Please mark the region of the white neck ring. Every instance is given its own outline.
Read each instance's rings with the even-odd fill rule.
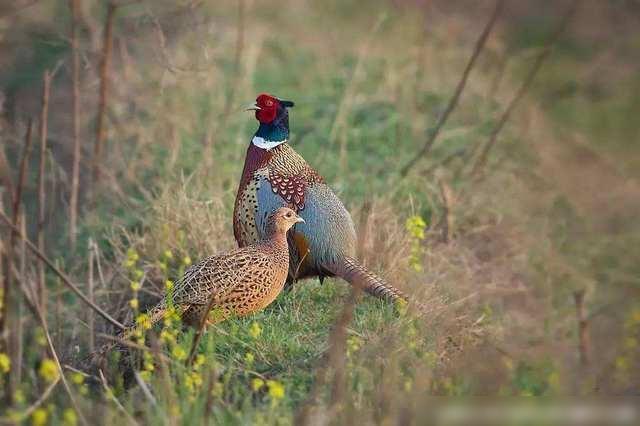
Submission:
[[[267,151],[272,149],[288,141],[285,139],[281,141],[270,141],[258,136],[254,136],[252,139],[252,143],[259,148],[267,150]]]

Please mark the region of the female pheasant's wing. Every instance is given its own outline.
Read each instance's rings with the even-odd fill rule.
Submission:
[[[208,303],[211,297],[219,297],[233,288],[234,284],[237,280],[238,269],[240,265],[237,265],[238,252],[242,252],[242,250],[237,250],[232,252],[208,257],[188,268],[181,280],[177,282],[172,293],[168,298],[176,305],[183,305],[204,304]]]

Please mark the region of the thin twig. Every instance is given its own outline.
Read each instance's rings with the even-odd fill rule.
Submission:
[[[58,370],[58,374],[69,397],[72,405],[78,416],[82,424],[86,425],[88,424],[84,416],[80,410],[76,400],[66,379],[58,356],[52,341],[48,328],[46,320],[42,314],[42,312],[37,305],[34,305],[36,311],[36,315],[44,332],[50,353],[55,363]],[[21,285],[22,291],[26,293],[25,286]],[[28,243],[25,239],[24,241]]]
[[[69,239],[72,252],[75,249],[77,226],[78,200],[79,188],[79,180],[81,153],[80,140],[80,91],[79,87],[80,71],[80,65],[78,39],[78,28],[79,0],[69,0],[69,5],[72,13],[71,28],[72,66],[72,115],[73,137],[73,152],[70,195],[69,208]]]
[[[499,134],[511,115],[513,111],[527,92],[544,62],[548,58],[557,42],[568,26],[571,20],[577,11],[581,0],[574,0],[566,11],[556,29],[547,41],[544,47],[540,53],[536,58],[532,67],[529,71],[522,84],[504,111],[497,124],[491,133],[472,169],[471,175],[477,176],[483,168],[486,162],[489,152],[495,144]]]
[[[102,371],[103,370],[99,370],[100,379],[106,395],[112,400],[118,409],[122,412],[129,423],[133,425],[138,425],[137,421],[132,417],[122,405],[116,397],[114,392],[110,388]]]
[[[303,425],[309,424],[312,414],[313,406],[318,402],[318,398],[326,382],[329,367],[333,367],[335,371],[331,400],[332,410],[335,410],[340,401],[344,401],[344,353],[346,341],[347,327],[352,320],[355,307],[363,290],[360,286],[353,286],[349,296],[344,303],[342,311],[333,326],[328,340],[329,344],[328,350],[322,357],[319,364],[316,368],[316,377],[308,396],[298,413],[296,414],[294,424]]]
[[[20,338],[19,329],[10,324],[19,314],[19,305],[18,298],[13,295],[13,271],[16,240],[20,232],[20,220],[21,216],[20,211],[22,196],[31,149],[32,120],[29,119],[20,163],[17,182],[12,201],[12,213],[10,237],[5,250],[3,269],[5,273],[3,285],[3,296],[2,312],[0,320],[0,335],[6,338],[3,343],[14,367],[11,371],[8,379],[5,384],[7,404],[12,404],[16,388],[18,384],[20,372],[18,368],[20,366],[19,353]]]
[[[38,175],[38,197],[37,214],[38,218],[37,227],[37,239],[38,249],[44,253],[45,247],[45,238],[44,231],[46,212],[45,171],[46,161],[48,126],[48,115],[51,79],[51,75],[47,69],[43,76],[43,82],[42,105],[40,121],[40,151]],[[45,270],[43,262],[38,262],[38,302],[46,318],[46,293]]]
[[[492,14],[475,45],[474,50],[464,70],[461,78],[445,110],[440,117],[435,127],[429,133],[429,137],[420,151],[402,168],[400,173],[402,177],[406,176],[411,168],[424,156],[429,152],[441,130],[447,121],[451,113],[455,108],[464,89],[469,75],[474,66],[476,60],[483,49],[485,44],[504,5],[504,0],[497,0]]]
[[[215,294],[213,294],[208,303],[207,308],[204,313],[200,321],[200,323],[193,340],[189,355],[186,362],[186,366],[191,366],[194,360],[197,348],[204,332],[209,314],[217,300],[218,300],[215,296]]]
[[[93,179],[94,191],[97,190],[96,184],[100,181],[101,156],[102,148],[106,135],[105,128],[106,113],[109,90],[109,67],[111,58],[113,43],[113,27],[115,14],[118,6],[113,2],[109,2],[107,12],[104,34],[104,38],[102,56],[100,67],[100,86],[97,123],[96,132],[96,141],[94,149],[93,164]]]
[[[94,296],[94,256],[95,254],[92,248],[93,241],[90,237],[88,245],[88,297],[91,302],[95,303]],[[93,310],[89,310],[87,319],[89,331],[89,352],[93,353],[95,349],[95,314]]]
[[[581,364],[583,367],[589,365],[589,354],[590,350],[588,325],[590,325],[585,314],[584,301],[585,291],[583,290],[573,292],[573,294],[576,310],[576,319],[578,327],[578,350]]]
[[[143,393],[148,401],[149,401],[151,405],[157,408],[157,402],[146,383],[140,375],[141,374],[137,371],[134,372],[134,377],[137,383],[140,387],[142,389]]]
[[[17,419],[15,418],[10,419],[6,418],[0,417],[0,424],[18,424],[24,421],[30,417],[33,412],[47,400],[53,390],[60,381],[60,377],[58,377],[51,383],[50,383],[40,397],[35,401],[24,411],[18,414]]]
[[[113,318],[107,313],[88,299],[70,279],[43,253],[25,236],[20,233],[18,228],[13,225],[5,214],[0,211],[0,218],[4,221],[6,225],[19,234],[19,236],[26,244],[28,248],[56,274],[69,289],[77,295],[91,308],[95,310],[99,314],[106,320],[121,330],[126,329],[122,324]]]

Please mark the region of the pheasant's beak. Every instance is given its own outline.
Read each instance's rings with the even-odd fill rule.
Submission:
[[[254,103],[250,105],[244,110],[247,111],[261,110],[261,108],[256,104]]]
[[[304,219],[300,217],[299,216],[296,220],[296,223],[305,223]]]

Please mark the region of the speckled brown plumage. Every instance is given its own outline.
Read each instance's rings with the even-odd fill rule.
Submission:
[[[152,325],[165,318],[168,306],[173,306],[185,324],[198,327],[212,298],[214,299],[212,310],[213,314],[208,316],[207,325],[219,322],[232,316],[245,316],[260,310],[272,303],[283,288],[287,276],[289,264],[289,253],[286,233],[293,225],[303,221],[294,211],[284,206],[269,216],[267,223],[267,238],[254,244],[242,248],[208,257],[190,267],[176,284],[172,293],[147,312]],[[134,324],[118,335],[120,339],[129,339],[138,329]],[[103,354],[116,346],[112,344],[102,348],[99,352]]]

